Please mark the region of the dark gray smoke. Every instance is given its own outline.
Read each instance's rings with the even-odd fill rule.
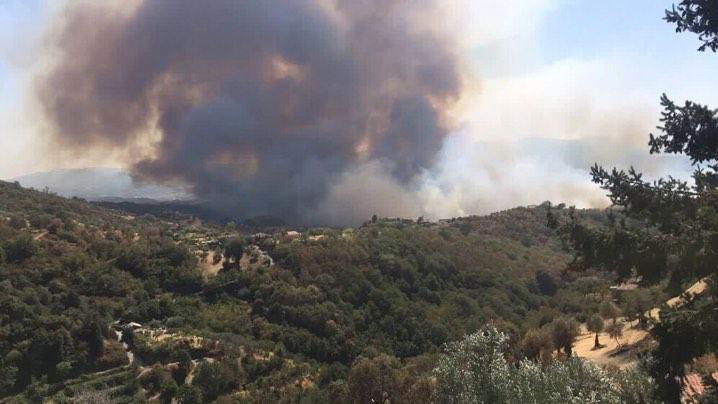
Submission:
[[[57,138],[63,145],[81,150],[88,148],[125,148],[147,139],[148,132],[160,135],[151,157],[132,162],[135,176],[157,182],[182,181],[188,183],[196,196],[238,215],[271,214],[294,220],[303,219],[325,196],[341,175],[363,161],[380,161],[402,185],[408,182],[433,162],[447,132],[444,109],[458,97],[460,86],[457,63],[448,42],[415,22],[420,10],[431,6],[427,0],[281,0],[145,0],[131,9],[103,2],[71,3],[63,13],[64,20],[52,38],[59,59],[38,82],[40,100]]]

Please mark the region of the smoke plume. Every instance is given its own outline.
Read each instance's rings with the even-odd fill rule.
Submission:
[[[146,153],[129,161],[136,178],[161,183],[185,183],[196,196],[236,216],[271,214],[294,220],[308,220],[333,187],[359,168],[369,165],[399,187],[409,184],[434,164],[449,128],[445,112],[459,96],[461,83],[452,43],[435,30],[422,29],[434,4],[427,0],[332,0],[244,1],[149,0],[128,2],[70,2],[51,38],[56,60],[37,83],[39,99],[60,145],[80,151],[93,149],[114,150],[145,146]]]

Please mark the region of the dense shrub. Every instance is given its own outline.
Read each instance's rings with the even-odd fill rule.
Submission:
[[[652,384],[648,376],[639,369],[609,373],[579,358],[571,357],[564,361],[554,361],[546,367],[535,361],[524,360],[516,365],[509,363],[506,357],[509,347],[509,337],[493,327],[487,327],[457,342],[448,344],[435,372],[438,382],[437,401],[445,403],[582,403],[613,403],[638,402],[647,403],[656,402],[653,398]]]

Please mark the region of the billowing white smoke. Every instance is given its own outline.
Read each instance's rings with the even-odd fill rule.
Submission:
[[[683,159],[672,156],[650,156],[645,148],[627,148],[619,142],[603,138],[576,140],[562,140],[539,138],[490,143],[477,140],[469,131],[459,131],[447,137],[435,166],[407,185],[402,185],[385,173],[391,171],[376,161],[361,165],[343,174],[326,199],[311,215],[326,224],[356,224],[368,219],[374,214],[385,217],[397,216],[415,219],[422,215],[427,219],[447,218],[473,214],[484,214],[517,206],[538,204],[546,200],[582,207],[607,207],[608,201],[604,191],[590,181],[589,168],[595,161],[610,166],[628,167],[632,164],[645,168],[651,178],[669,172],[686,174],[690,167]]]

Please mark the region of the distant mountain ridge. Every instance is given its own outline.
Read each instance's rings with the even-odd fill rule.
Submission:
[[[84,168],[82,169],[64,169],[35,173],[14,178],[13,181],[19,182],[23,187],[41,190],[47,189],[52,192],[65,197],[79,197],[90,200],[145,199],[164,201],[190,199],[190,195],[185,189],[153,184],[146,184],[136,183],[127,171],[114,168]]]

